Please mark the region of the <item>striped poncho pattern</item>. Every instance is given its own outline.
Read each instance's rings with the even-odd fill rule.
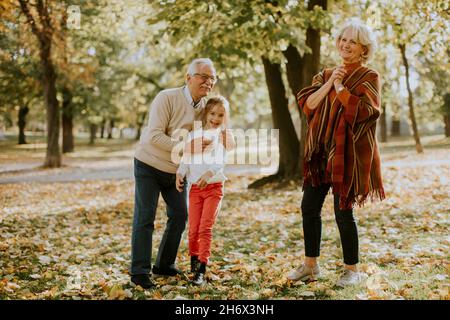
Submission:
[[[378,73],[366,67],[359,65],[350,71],[341,83],[347,88],[337,94],[333,87],[319,106],[313,111],[306,106],[306,101],[310,95],[318,90],[330,77],[334,69],[325,69],[313,78],[312,85],[301,90],[297,95],[298,105],[306,115],[308,126],[307,136],[305,146],[304,171],[304,186],[309,184],[315,186],[322,184],[331,184],[333,193],[340,195],[340,209],[347,209],[352,208],[354,204],[363,205],[368,197],[383,200],[385,196],[382,182],[381,165],[376,136],[376,122],[380,114],[380,82]]]

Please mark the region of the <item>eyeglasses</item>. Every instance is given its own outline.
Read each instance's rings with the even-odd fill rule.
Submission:
[[[216,83],[218,81],[218,77],[216,76],[210,76],[206,74],[194,73],[193,76],[200,76],[205,83],[207,80],[211,80],[212,83]]]

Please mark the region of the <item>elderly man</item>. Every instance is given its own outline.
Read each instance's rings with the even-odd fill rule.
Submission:
[[[135,185],[135,203],[132,236],[131,262],[130,275],[133,283],[147,289],[155,286],[150,277],[150,271],[155,275],[173,276],[182,272],[175,267],[175,261],[181,238],[187,218],[186,189],[181,192],[177,191],[175,184],[177,166],[171,158],[172,150],[179,141],[171,138],[175,131],[179,129],[192,130],[194,121],[199,119],[206,102],[205,98],[211,91],[217,79],[215,69],[210,59],[194,59],[189,66],[186,77],[186,86],[164,90],[156,96],[151,105],[148,124],[142,134],[135,153],[134,165]],[[152,242],[155,215],[160,193],[166,203],[167,223],[159,248],[155,264],[151,271]]]

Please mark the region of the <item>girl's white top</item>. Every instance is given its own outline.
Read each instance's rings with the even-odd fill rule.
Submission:
[[[219,142],[219,136],[221,132],[220,128],[217,129],[211,129],[207,130],[199,129],[190,132],[186,144],[190,144],[191,140],[203,137],[212,140],[211,144],[202,153],[192,154],[183,154],[177,173],[184,177],[186,176],[188,182],[192,184],[197,182],[202,175],[209,170],[214,174],[207,182],[208,184],[222,182],[228,179],[224,174],[224,167],[226,163],[226,157],[227,157],[225,148],[222,143]],[[201,143],[200,145],[195,147],[201,148]]]

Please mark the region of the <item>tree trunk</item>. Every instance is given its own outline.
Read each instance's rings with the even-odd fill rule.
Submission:
[[[298,92],[303,88],[311,84],[313,76],[320,72],[320,50],[321,44],[320,31],[309,27],[306,33],[306,45],[311,49],[311,53],[305,53],[302,58],[297,48],[290,44],[286,50],[283,53],[287,61],[286,68],[288,83],[295,100],[296,102]],[[304,148],[306,139],[307,127],[306,115],[298,108],[300,119],[300,140],[298,157],[299,165],[299,171],[303,178],[303,170]],[[326,10],[327,8],[327,0],[313,0],[308,2],[308,10],[312,10],[316,4]]]
[[[100,132],[100,138],[102,138],[103,140],[104,136],[106,123],[106,119],[103,118],[101,123]]]
[[[446,137],[450,137],[450,116],[446,115],[444,115],[445,134]]]
[[[393,117],[392,119],[391,134],[392,137],[400,136],[400,120]]]
[[[445,135],[446,137],[450,137],[450,93],[446,93],[444,97],[444,119],[445,131]]]
[[[97,130],[97,126],[98,125],[90,123],[90,136],[89,145],[94,145],[95,141],[96,134]]]
[[[51,43],[49,42],[44,44],[41,50],[41,58],[43,69],[43,77],[44,97],[46,105],[47,117],[47,147],[46,158],[44,166],[47,167],[61,167],[61,155],[59,143],[59,130],[60,122],[59,107],[56,95],[57,95],[56,88],[56,76],[51,58]]]
[[[112,139],[112,134],[114,126],[115,121],[113,120],[115,119],[110,119],[110,122],[108,130],[108,134],[107,139]]]
[[[146,117],[146,113],[143,112],[143,113],[137,115],[137,130],[135,138],[135,140],[139,140],[141,133],[144,122]]]
[[[387,142],[387,128],[386,109],[386,105],[387,104],[383,103],[381,105],[381,112],[379,126],[380,124],[380,137],[381,142]]]
[[[286,72],[289,86],[294,97],[294,101],[297,101],[297,93],[304,87],[306,83],[305,78],[305,68],[304,57],[302,58],[297,48],[290,44],[286,50],[283,53],[287,61],[286,64]],[[298,108],[296,109],[299,111],[300,123],[300,129],[299,156],[298,160],[299,162],[299,172],[303,172],[303,168],[304,148],[306,137],[307,127],[306,118],[303,112]]]
[[[414,107],[412,91],[410,87],[409,78],[409,66],[408,61],[406,57],[406,45],[404,44],[400,44],[399,47],[402,56],[403,64],[405,68],[406,83],[408,94],[408,101],[410,117],[412,127],[413,131],[413,135],[415,140],[417,153],[423,153],[423,148],[420,141],[420,138],[417,125],[414,111]]]
[[[139,140],[140,138],[142,127],[142,125],[138,125],[135,137],[135,140]]]
[[[47,144],[46,157],[44,167],[61,167],[61,154],[59,144],[59,127],[60,123],[59,112],[59,107],[56,92],[56,76],[53,65],[51,53],[52,37],[52,27],[47,4],[42,1],[38,1],[35,5],[42,27],[38,29],[37,22],[30,10],[28,1],[23,0],[19,0],[22,12],[24,13],[33,32],[39,41],[40,53],[40,59],[42,70],[42,83],[47,116]]]
[[[74,152],[74,147],[73,124],[73,116],[72,103],[71,105],[72,99],[72,93],[68,88],[64,87],[62,91],[63,98],[62,107],[62,125],[63,135],[62,148],[64,153]]]
[[[264,67],[266,83],[268,88],[272,112],[272,118],[274,129],[279,129],[279,163],[278,172],[274,175],[256,181],[249,185],[249,188],[257,188],[267,183],[275,180],[296,179],[300,178],[298,154],[299,150],[299,143],[288,107],[288,100],[286,96],[286,91],[283,83],[280,64],[270,62],[266,57],[262,57]]]
[[[19,144],[26,144],[25,128],[26,124],[26,116],[29,112],[29,109],[27,105],[23,106],[21,106],[18,113],[18,122],[17,122],[19,130],[18,143]]]
[[[306,35],[306,45],[311,49],[312,53],[305,53],[304,58],[303,81],[302,88],[308,85],[310,85],[313,77],[316,74],[320,71],[320,55],[321,41],[320,30],[308,27]],[[312,11],[315,5],[320,6],[323,10],[327,10],[327,0],[311,0],[308,4],[308,10]]]

